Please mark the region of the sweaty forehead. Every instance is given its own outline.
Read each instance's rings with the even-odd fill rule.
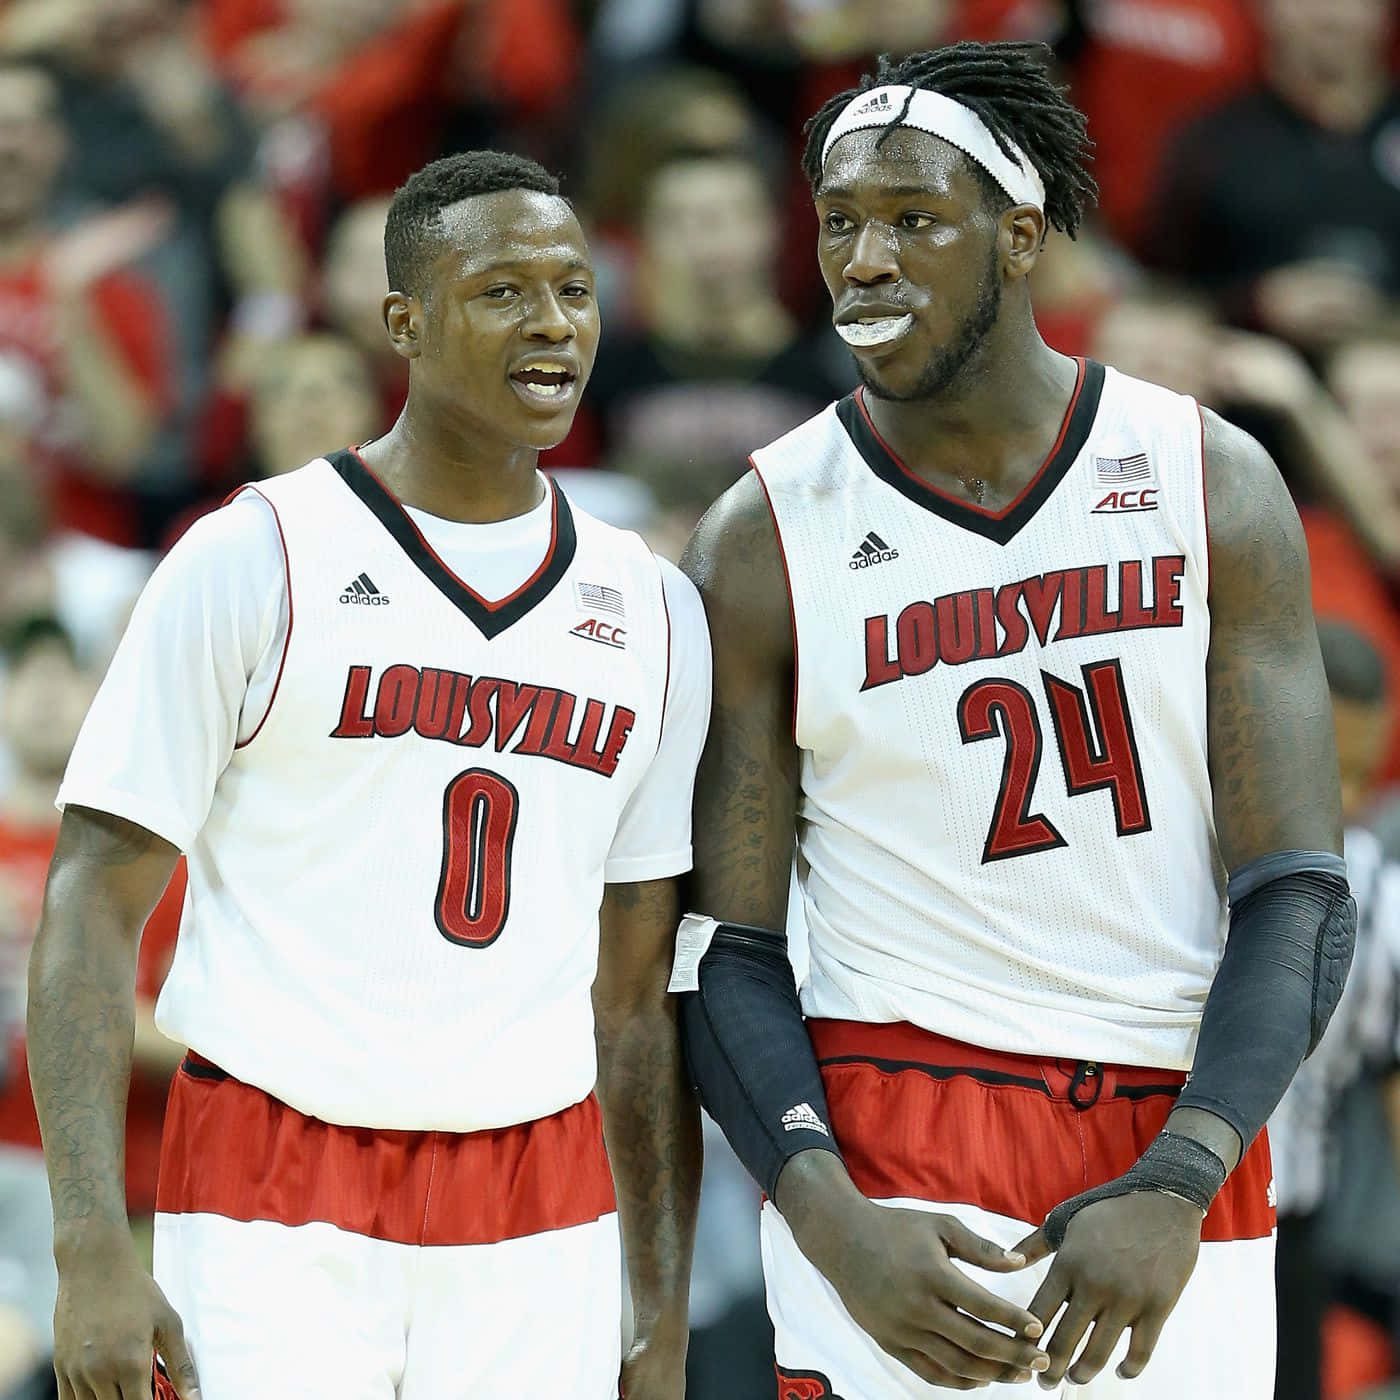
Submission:
[[[574,212],[563,198],[533,191],[511,190],[470,197],[444,209],[439,219],[444,258],[459,275],[468,276],[499,264],[592,265],[585,236]]]
[[[977,178],[966,155],[949,142],[916,128],[900,127],[886,133],[883,128],[864,129],[847,134],[837,141],[824,165],[821,180],[815,192],[818,198],[840,191],[868,196],[908,189],[922,189],[940,195],[975,198],[978,193]]]

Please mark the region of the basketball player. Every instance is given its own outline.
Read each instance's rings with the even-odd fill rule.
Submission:
[[[698,782],[696,915],[683,922],[673,986],[686,988],[687,1047],[704,1099],[768,1194],[762,1236],[784,1400],[877,1400],[1032,1379],[1056,1391],[1067,1378],[1091,1396],[1269,1398],[1273,1371],[1272,1208],[1264,1120],[1327,1021],[1349,958],[1355,920],[1340,856],[1336,761],[1298,520],[1273,466],[1253,441],[1185,398],[1049,349],[1037,335],[1026,285],[1051,225],[1073,234],[1090,195],[1083,118],[1052,84],[1036,47],[963,44],[903,60],[825,106],[809,126],[806,166],[817,202],[819,263],[864,387],[769,446],[701,524],[686,556],[715,637],[715,715]],[[781,931],[795,833],[812,968],[799,1007]]]
[[[496,1400],[547,1391],[616,1400],[620,1360],[619,1206],[634,1295],[638,1340],[621,1372],[629,1400],[678,1400],[683,1393],[687,1274],[697,1186],[698,1124],[666,991],[677,914],[673,876],[689,867],[689,794],[708,713],[708,641],[694,588],[634,537],[584,516],[536,470],[537,453],[566,434],[595,355],[599,329],[587,244],[553,177],[532,162],[488,151],[435,161],[397,192],[387,219],[385,327],[411,372],[407,408],[387,436],[246,490],[191,530],[154,574],[86,723],[58,799],[65,810],[31,974],[30,1059],[54,1199],[59,1273],[55,1363],[64,1400],[127,1400],[150,1393],[153,1344],[170,1368],[157,1393],[217,1400]],[[155,1282],[137,1266],[121,1209],[121,1127],[129,1067],[137,932],[183,850],[191,895],[157,1020],[190,1053],[171,1092],[155,1228]]]

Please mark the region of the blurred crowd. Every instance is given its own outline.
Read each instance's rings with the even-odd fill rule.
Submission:
[[[1194,395],[1259,436],[1280,464],[1306,522],[1318,616],[1341,630],[1328,665],[1340,714],[1363,715],[1348,773],[1348,814],[1400,855],[1400,821],[1385,793],[1400,773],[1400,734],[1390,699],[1400,671],[1400,27],[1393,0],[0,0],[0,1030],[7,1044],[0,1109],[0,1397],[41,1371],[53,1285],[45,1235],[46,1198],[22,1056],[23,973],[55,827],[52,797],[83,709],[137,591],[163,549],[234,487],[384,431],[402,404],[407,382],[381,324],[384,213],[395,186],[433,155],[481,145],[524,152],[561,171],[592,238],[606,330],[595,373],[571,436],[545,459],[586,509],[638,531],[674,559],[703,508],[745,469],[746,454],[853,387],[853,367],[831,331],[813,254],[815,223],[797,164],[803,120],[882,52],[905,52],[960,38],[1045,40],[1089,121],[1101,194],[1099,214],[1076,242],[1054,236],[1032,279],[1036,312],[1049,343]],[[1324,1183],[1297,1208],[1313,1225],[1329,1400],[1367,1393],[1400,1370],[1400,1201],[1390,1137],[1400,1146],[1394,1035],[1377,1034],[1328,1088]],[[707,1181],[694,1302],[693,1394],[737,1400],[773,1394],[749,1185],[717,1143]],[[180,911],[178,877],[144,942],[127,1186],[137,1222],[151,1211],[162,1086],[179,1052],[149,1022]]]

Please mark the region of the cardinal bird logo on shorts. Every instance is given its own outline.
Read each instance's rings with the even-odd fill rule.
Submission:
[[[778,1400],[843,1400],[832,1390],[830,1379],[823,1374],[815,1371],[789,1371],[779,1366],[775,1366],[778,1382]]]

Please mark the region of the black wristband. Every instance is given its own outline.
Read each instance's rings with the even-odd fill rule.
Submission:
[[[1053,1249],[1061,1247],[1069,1223],[1080,1210],[1096,1202],[1135,1192],[1154,1191],[1178,1197],[1206,1212],[1226,1179],[1226,1166],[1215,1153],[1189,1136],[1165,1130],[1158,1134],[1135,1164],[1123,1175],[1072,1197],[1056,1206],[1045,1219],[1043,1229]]]

